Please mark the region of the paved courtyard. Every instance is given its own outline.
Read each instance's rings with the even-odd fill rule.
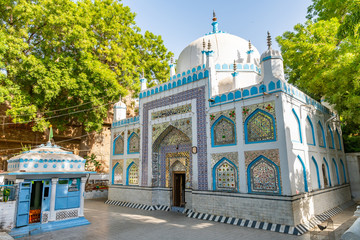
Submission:
[[[273,240],[284,240],[325,239],[335,239],[335,237],[317,238],[311,237],[310,233],[300,236],[293,236],[285,234],[266,231],[201,220],[191,219],[180,213],[159,211],[147,211],[104,204],[104,199],[99,200],[85,200],[85,216],[91,223],[90,225],[72,228],[26,237],[20,239],[44,239],[48,240],[73,239],[135,239],[139,240],[144,239],[150,240],[171,239],[222,240],[230,239]],[[337,216],[334,217],[334,226],[341,228],[341,224],[346,223],[343,227],[342,232],[346,230],[352,223],[352,216],[353,210],[352,208]],[[336,234],[338,240],[340,235]]]

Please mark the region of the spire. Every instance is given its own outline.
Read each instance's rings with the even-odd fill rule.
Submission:
[[[234,58],[234,62],[233,67],[234,73],[235,73],[237,69],[236,60]]]
[[[218,28],[218,24],[216,16],[215,11],[213,11],[213,15],[212,22],[213,20],[212,24],[213,28],[213,33],[217,33],[219,32]]]
[[[206,43],[204,37],[203,39],[203,50],[207,49],[206,48]]]
[[[267,45],[269,50],[270,50],[272,45],[271,36],[268,30],[267,35]]]
[[[170,79],[174,76],[176,75],[174,64],[174,59],[172,56],[170,60],[170,66],[169,64],[170,68]]]
[[[213,17],[212,21],[215,22],[217,21],[216,14],[214,10],[213,11]]]
[[[252,46],[250,39],[248,42],[249,44],[249,50],[251,50]]]
[[[146,89],[147,89],[147,80],[145,78],[144,69],[142,69],[142,75],[140,79],[140,91],[142,91]]]
[[[208,51],[211,51],[211,43],[209,39],[208,42]]]

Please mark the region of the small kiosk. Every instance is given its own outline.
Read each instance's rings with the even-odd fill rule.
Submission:
[[[12,229],[10,233],[13,237],[20,237],[33,234],[83,225],[90,224],[84,217],[84,197],[85,183],[87,178],[92,172],[85,172],[85,159],[48,142],[46,145],[41,145],[35,149],[27,151],[8,160],[8,172],[0,173],[7,184],[12,184],[17,187],[16,194],[16,206],[14,210],[14,221]]]

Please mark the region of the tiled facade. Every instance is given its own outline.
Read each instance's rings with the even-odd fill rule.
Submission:
[[[118,201],[127,201],[149,205],[175,206],[173,199],[175,195],[175,172],[185,177],[184,183],[185,207],[220,216],[236,216],[240,218],[275,223],[296,225],[312,217],[317,212],[306,204],[306,210],[312,214],[299,216],[299,206],[294,206],[288,196],[305,198],[313,191],[323,191],[328,188],[346,184],[346,167],[339,164],[344,154],[337,123],[327,122],[331,117],[329,110],[287,82],[283,75],[282,61],[280,52],[269,48],[258,61],[235,73],[227,67],[232,64],[217,62],[211,65],[211,58],[218,54],[209,50],[202,53],[207,62],[187,71],[173,75],[169,82],[147,89],[145,84],[140,94],[139,115],[136,120],[124,119],[113,128],[119,135],[124,137],[125,145],[133,146],[140,139],[139,153],[133,157],[138,158],[140,162],[133,162],[131,155],[118,156],[114,155],[114,160],[124,158],[124,172],[130,172],[139,182],[130,186],[118,186],[110,187],[109,196]],[[327,160],[325,174],[321,174],[323,159]],[[136,183],[133,177],[123,176],[132,183]],[[291,120],[295,111],[298,115],[296,121]],[[320,166],[320,173],[316,173],[316,166]],[[228,85],[219,82],[225,78]],[[299,139],[295,139],[294,132],[298,133]],[[253,54],[250,50],[243,54]],[[331,180],[333,184],[323,184]],[[347,197],[343,197],[341,201],[346,201]],[[139,175],[132,174],[139,170]],[[139,137],[133,139],[134,134]],[[223,66],[221,69],[214,66]],[[241,87],[245,83],[249,85]],[[323,194],[324,198],[329,195]],[[320,123],[323,129],[319,128]]]
[[[198,153],[198,188],[204,190],[208,188],[207,179],[207,164],[206,157],[207,153],[206,144],[206,125],[205,102],[205,87],[199,87],[176,94],[171,96],[148,102],[143,105],[142,121],[143,125],[142,130],[143,135],[142,142],[143,149],[142,150],[142,172],[141,185],[146,186],[148,185],[147,178],[148,180],[148,161],[149,163],[148,154],[149,150],[147,145],[149,122],[149,111],[153,109],[159,108],[165,106],[183,102],[184,101],[195,99],[196,101],[196,113],[197,117],[196,122],[198,130],[197,145]]]

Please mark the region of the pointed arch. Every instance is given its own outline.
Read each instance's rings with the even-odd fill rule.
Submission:
[[[329,135],[327,135],[331,138],[328,140],[329,147],[330,149],[334,149],[334,138],[333,133],[329,125],[328,126],[328,131]]]
[[[213,124],[211,128],[211,141],[212,147],[218,147],[225,146],[236,145],[236,129],[235,124],[230,118],[226,117],[222,114]]]
[[[297,160],[298,158],[302,166],[303,170],[303,174],[304,190],[306,192],[308,192],[307,176],[306,171],[306,167],[303,161],[299,155],[297,156]]]
[[[326,165],[328,178],[329,178],[329,185],[331,188],[332,185],[330,171],[329,166],[326,159],[325,160],[325,156],[323,159]]]
[[[113,142],[113,155],[123,155],[124,153],[124,140],[122,136],[120,135],[116,137]]]
[[[312,156],[312,160],[315,166],[317,175],[318,188],[321,189],[321,183],[320,178],[318,165],[315,158]]]
[[[307,121],[306,128],[306,134],[307,144],[310,145],[315,146],[316,144],[315,138],[314,127],[312,122],[309,116],[307,116],[306,121]],[[310,126],[310,130],[309,128]]]
[[[138,185],[139,183],[139,169],[136,163],[134,161],[132,162],[131,162],[127,168],[126,173],[126,185]]]
[[[292,138],[291,136],[292,140],[296,142],[297,141],[301,143],[302,143],[302,137],[301,124],[300,119],[297,114],[294,108],[293,107],[292,111],[294,115],[297,122],[298,127],[297,129],[299,130],[297,130],[299,134],[299,138],[297,139],[297,135],[296,137],[292,136]],[[294,139],[295,137],[296,139]]]
[[[191,143],[191,139],[183,132],[179,129],[171,125],[169,125],[156,139],[153,143],[152,146],[153,152],[158,152],[160,147],[160,145],[163,141],[171,132],[176,131],[176,133],[179,137],[180,141],[181,139],[185,142],[183,142],[180,144],[186,143]],[[177,144],[179,144],[178,142]]]
[[[213,190],[226,190],[239,191],[238,176],[238,169],[236,165],[230,160],[224,157],[215,164],[212,171],[213,179]]]
[[[114,166],[112,170],[112,183],[113,185],[116,184],[122,185],[123,183],[123,169],[119,163],[118,161]]]
[[[322,125],[320,121],[319,119],[317,129],[317,133],[319,140],[319,146],[325,148],[326,148],[326,142],[324,130]]]
[[[267,158],[262,155],[260,155],[248,165],[247,170],[248,192],[251,193],[264,193],[281,194],[280,173],[279,168],[274,162]]]
[[[140,149],[140,137],[134,132],[132,132],[130,136],[128,138],[127,149],[127,153],[130,154],[135,154],[139,153]]]
[[[344,178],[345,183],[347,183],[347,179],[346,174],[345,166],[341,158],[340,161],[340,162],[342,166]]]
[[[337,180],[339,186],[340,184],[340,180],[339,175],[338,166],[334,158],[332,158],[335,168],[336,172]]]
[[[252,143],[267,142],[276,141],[276,130],[275,121],[274,117],[270,114],[260,109],[257,109],[249,115],[246,119],[244,124],[245,142],[247,144]]]

